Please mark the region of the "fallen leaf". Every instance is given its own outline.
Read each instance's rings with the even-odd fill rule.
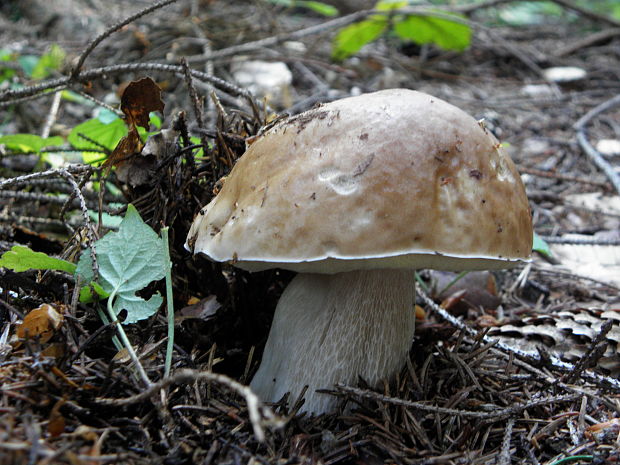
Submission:
[[[136,81],[131,82],[126,88],[121,98],[121,111],[126,115],[128,124],[133,125],[140,126],[147,130],[149,129],[149,113],[156,111],[163,112],[164,108],[164,104],[161,98],[161,89],[151,78],[147,77]]]
[[[28,313],[21,324],[17,328],[16,334],[19,339],[32,339],[39,338],[40,343],[46,343],[51,339],[57,329],[62,325],[63,319],[63,315],[56,310],[51,304],[43,304]]]
[[[175,316],[175,324],[178,324],[187,319],[199,319],[205,321],[213,317],[221,307],[221,305],[217,300],[215,294],[198,301],[194,298],[190,298],[189,305],[180,310]]]
[[[612,420],[591,425],[584,430],[584,435],[590,440],[594,441],[598,444],[612,444],[617,440],[620,433],[620,419],[614,418]]]
[[[112,166],[121,167],[136,154],[141,152],[143,145],[137,130],[135,126],[131,126],[129,130],[128,134],[120,140],[117,146],[103,164],[103,167],[108,169]]]
[[[127,135],[121,139],[112,153],[104,163],[103,167],[109,169],[113,166],[119,166],[131,159],[135,154],[140,153],[143,147],[137,128],[139,126],[147,130],[149,129],[149,113],[156,111],[163,112],[164,108],[164,104],[161,98],[161,90],[157,84],[150,78],[148,77],[129,83],[123,92],[121,99],[121,110],[126,117],[125,122],[127,124],[129,131]]]
[[[60,411],[60,408],[64,405],[65,401],[64,399],[59,399],[55,404],[51,410],[47,427],[48,433],[53,437],[57,437],[61,435],[65,430],[66,422],[63,416]]]

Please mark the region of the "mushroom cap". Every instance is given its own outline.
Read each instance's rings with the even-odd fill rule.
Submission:
[[[281,121],[258,137],[238,161],[226,179],[220,192],[195,218],[185,246],[216,261],[230,261],[237,266],[253,271],[276,267],[302,272],[330,273],[373,268],[430,268],[460,270],[506,268],[529,258],[532,247],[532,222],[524,186],[512,161],[493,135],[473,118],[453,105],[427,94],[404,89],[392,89],[334,101]]]

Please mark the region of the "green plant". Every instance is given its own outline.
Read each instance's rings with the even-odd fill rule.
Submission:
[[[142,220],[138,212],[132,205],[128,205],[126,214],[116,232],[109,232],[102,238],[95,242],[94,247],[98,268],[98,277],[94,276],[91,249],[84,250],[77,264],[36,252],[24,246],[15,246],[0,257],[0,266],[20,273],[31,269],[64,271],[75,275],[88,285],[83,287],[80,293],[80,300],[84,302],[93,301],[92,287],[100,299],[107,299],[108,318],[100,312],[103,322],[118,322],[117,317],[122,310],[127,311],[123,324],[131,324],[152,316],[162,304],[163,299],[157,292],[147,300],[136,294],[153,282],[166,277],[169,319],[171,326],[169,330],[169,341],[173,340],[172,292],[170,272],[171,264],[169,256],[166,230],[162,239]],[[140,365],[122,326],[117,324],[119,335],[146,384],[151,383]],[[171,354],[167,354],[166,361],[168,374]],[[169,342],[168,351],[172,351],[172,343]]]
[[[23,73],[29,78],[38,80],[47,78],[51,74],[62,67],[66,56],[65,52],[61,47],[56,44],[52,44],[46,52],[42,56],[30,55],[20,55],[9,51],[5,49],[0,49],[0,82],[9,79],[15,75],[15,70],[5,65],[3,67],[2,63],[17,62]]]
[[[332,57],[337,60],[341,60],[354,54],[367,44],[387,33],[393,33],[402,40],[411,41],[421,45],[431,43],[448,50],[464,50],[470,45],[472,32],[469,26],[458,21],[464,19],[460,15],[439,10],[430,10],[422,14],[401,14],[396,12],[409,5],[409,1],[381,0],[375,6],[376,10],[386,12],[372,15],[364,20],[350,25],[340,30],[333,41]],[[447,19],[454,16],[454,20]]]
[[[269,0],[269,2],[276,5],[283,6],[289,8],[305,8],[310,10],[321,15],[329,17],[336,16],[338,12],[337,8],[325,3],[317,1],[303,0]]]
[[[552,257],[552,253],[547,242],[538,235],[539,234],[534,233],[533,240],[533,245],[532,249],[537,252],[548,257]]]

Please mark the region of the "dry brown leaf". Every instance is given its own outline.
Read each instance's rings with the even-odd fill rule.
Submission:
[[[149,113],[156,111],[163,112],[164,108],[164,104],[161,98],[161,89],[151,78],[147,77],[136,81],[131,82],[124,91],[121,100],[121,111],[126,115],[128,124],[133,125],[140,126],[147,130],[149,129]]]
[[[65,402],[65,399],[59,399],[55,404],[51,410],[47,427],[48,433],[53,437],[58,437],[64,432],[66,424],[65,420],[63,416],[60,411],[60,409]]]
[[[615,418],[609,421],[595,424],[586,428],[584,434],[589,440],[593,440],[599,444],[612,444],[617,441],[620,435],[620,419]]]
[[[25,317],[23,322],[17,328],[16,334],[19,339],[32,339],[39,338],[40,343],[46,343],[51,339],[55,332],[62,324],[64,319],[62,314],[57,311],[51,304],[43,304],[28,313]]]
[[[164,104],[161,98],[161,89],[152,79],[148,77],[129,83],[124,90],[121,99],[121,110],[126,117],[125,121],[129,130],[128,135],[121,139],[112,153],[104,163],[103,166],[108,169],[114,166],[118,166],[130,159],[136,154],[141,152],[143,145],[138,133],[137,126],[140,126],[147,130],[149,129],[149,113],[155,111],[163,112],[164,108]]]

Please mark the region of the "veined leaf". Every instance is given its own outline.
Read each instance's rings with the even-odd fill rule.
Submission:
[[[354,23],[340,30],[334,40],[332,57],[337,60],[342,60],[354,54],[358,51],[365,45],[375,40],[387,29],[388,23],[387,17],[382,15],[374,15],[368,19],[357,23]]]
[[[170,263],[166,261],[161,240],[153,230],[143,222],[135,208],[130,204],[117,232],[110,232],[94,244],[99,270],[98,282],[103,290],[113,298],[113,308],[117,315],[124,308],[128,314],[123,324],[130,324],[149,317],[156,312],[163,300],[159,294],[154,295],[147,301],[135,294],[150,283],[163,278]],[[89,282],[93,280],[92,261],[89,251],[85,251],[80,258],[75,272]]]
[[[420,45],[429,43],[433,43],[444,49],[461,51],[465,49],[470,45],[472,32],[470,27],[444,18],[429,16],[410,15],[396,22],[394,26],[394,30],[399,37],[403,39],[408,39]]]
[[[31,269],[42,270],[52,270],[63,271],[71,273],[75,273],[76,265],[67,261],[49,256],[41,252],[36,252],[25,246],[13,246],[10,250],[4,253],[0,259],[0,267],[4,267],[12,270],[16,272],[23,272]]]
[[[99,152],[101,148],[78,135],[81,134],[95,141],[111,151],[115,148],[121,138],[127,134],[127,128],[123,120],[118,118],[107,124],[103,123],[97,118],[93,118],[82,123],[74,128],[68,136],[69,143],[74,147],[82,150],[83,159],[85,163],[91,163],[95,161],[102,161],[102,154]],[[94,150],[89,152],[88,148]]]
[[[42,148],[50,146],[61,146],[64,142],[63,138],[58,136],[45,138],[32,134],[14,134],[12,135],[0,136],[0,144],[4,145],[11,151],[22,153],[38,153]]]

